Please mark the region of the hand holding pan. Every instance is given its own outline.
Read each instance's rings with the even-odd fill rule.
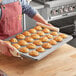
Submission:
[[[21,57],[18,50],[9,43],[6,42],[2,40],[0,40],[0,52],[5,55],[10,56]]]
[[[49,26],[41,23],[39,22],[37,22],[36,25],[38,25],[42,27],[47,28],[53,31],[59,32],[59,28],[53,26]]]

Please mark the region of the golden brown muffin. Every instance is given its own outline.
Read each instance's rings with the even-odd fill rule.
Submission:
[[[39,31],[43,29],[42,28],[41,26],[35,26],[34,28]]]
[[[29,32],[31,33],[35,33],[38,32],[34,29],[30,29]]]
[[[30,51],[29,55],[34,56],[38,56],[40,54],[36,51]]]
[[[20,49],[20,52],[27,53],[29,52],[29,49],[26,47],[24,47]]]
[[[42,31],[45,33],[50,33],[50,30],[48,28],[44,28]]]
[[[44,48],[40,47],[35,50],[39,52],[44,52],[46,50]]]
[[[42,42],[46,42],[50,40],[46,37],[42,37],[38,39],[42,41]]]
[[[25,36],[23,34],[19,34],[15,36],[17,37],[15,38],[20,39],[25,39]]]
[[[11,44],[11,42],[9,41],[3,41],[6,43]]]
[[[31,33],[27,31],[26,31],[22,33],[24,34],[23,35],[27,36],[31,36]]]
[[[25,41],[29,42],[33,42],[34,40],[34,39],[30,37],[26,37],[25,40]]]
[[[64,39],[68,37],[66,34],[61,34],[58,36],[60,36]]]
[[[45,43],[41,46],[46,49],[52,48],[52,45],[49,43]]]
[[[52,45],[56,45],[58,43],[54,40],[50,40],[49,43]]]
[[[35,45],[39,45],[37,46],[44,44],[40,41],[42,40],[36,40],[33,42]]]
[[[10,38],[10,42],[18,42],[16,38],[12,38],[11,40]]]
[[[52,35],[48,34],[49,35],[45,35],[48,39],[52,39],[54,37]]]
[[[59,34],[56,32],[52,32],[51,35],[56,36]]]
[[[36,47],[36,45],[32,43],[31,43],[27,45],[27,48],[31,49],[35,49]]]
[[[61,36],[57,36],[59,37],[55,37],[54,40],[58,42],[61,42],[63,40]]]
[[[38,31],[37,34],[41,36],[44,36],[46,34],[42,31]]]
[[[28,45],[27,44],[27,42],[25,40],[21,40],[17,43],[22,46]]]
[[[17,49],[21,48],[20,47],[20,45],[16,43],[11,45],[13,46]]]
[[[37,34],[33,34],[30,36],[34,39],[39,39],[41,37]]]

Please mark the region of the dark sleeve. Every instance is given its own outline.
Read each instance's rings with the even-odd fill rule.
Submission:
[[[30,6],[28,2],[26,0],[22,0],[22,13],[24,13],[30,17],[33,18],[37,12],[34,8]]]

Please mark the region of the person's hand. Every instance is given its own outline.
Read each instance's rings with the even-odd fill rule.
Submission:
[[[44,25],[53,26],[54,27],[52,24],[48,23],[47,23]]]
[[[0,40],[0,52],[3,54],[8,56],[12,56],[12,55],[9,50],[13,51],[15,49],[9,45],[10,44],[3,42],[5,41]]]

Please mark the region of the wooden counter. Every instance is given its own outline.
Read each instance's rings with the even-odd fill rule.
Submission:
[[[10,58],[2,55],[0,55],[0,69],[7,73],[8,75],[9,76],[76,76],[76,48],[74,48],[69,45],[66,44],[64,45],[55,51],[54,52],[43,59],[39,61],[35,61],[28,59],[24,58],[26,59],[20,60],[19,58],[11,57]]]

